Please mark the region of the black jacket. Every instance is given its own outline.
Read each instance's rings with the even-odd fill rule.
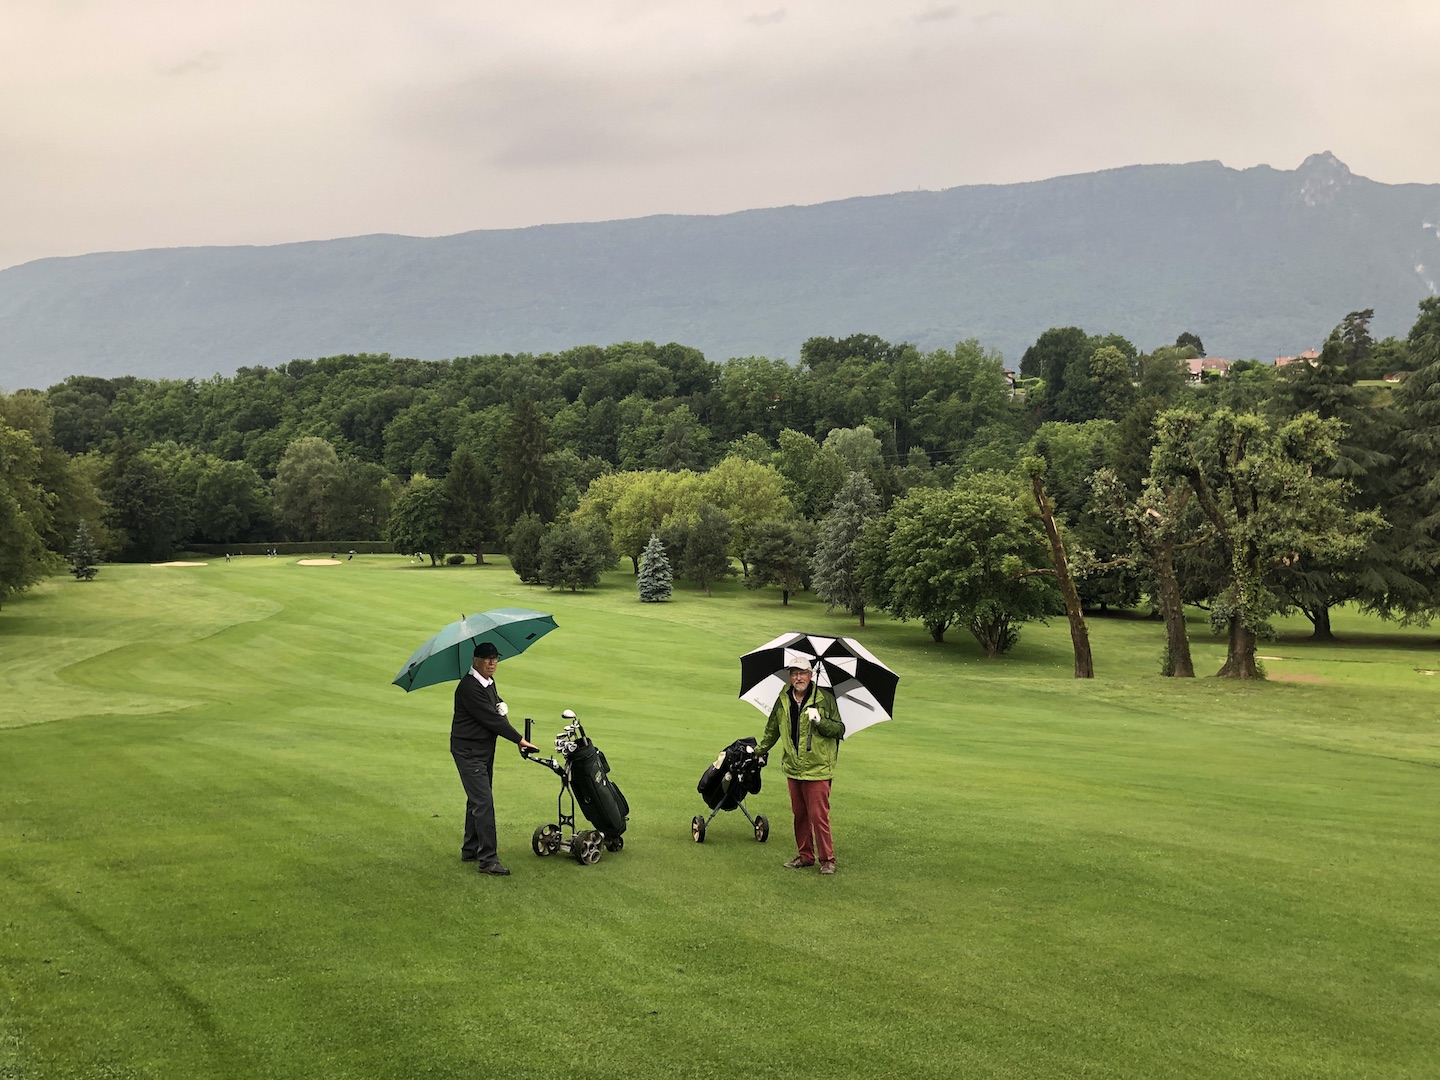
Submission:
[[[482,686],[468,671],[457,686],[454,697],[454,710],[451,733],[451,747],[472,753],[492,751],[498,736],[518,744],[522,736],[499,711],[498,706],[502,700],[498,693],[498,687],[493,681],[488,689]]]

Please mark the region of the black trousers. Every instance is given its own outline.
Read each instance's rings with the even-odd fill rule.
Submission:
[[[452,747],[451,751],[466,795],[466,811],[462,855],[465,859],[473,858],[481,864],[497,861],[498,857],[492,782],[495,748],[493,742],[486,752],[465,752]]]

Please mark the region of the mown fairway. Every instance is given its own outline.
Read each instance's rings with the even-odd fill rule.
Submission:
[[[1158,678],[1162,627],[1139,619],[1092,620],[1098,680],[1072,681],[1065,624],[1026,628],[1016,656],[987,664],[961,632],[937,648],[919,628],[873,619],[861,638],[902,674],[896,719],[845,744],[833,801],[839,874],[788,871],[790,816],[778,767],[748,805],[773,819],[771,842],[757,845],[740,813],[719,815],[702,846],[688,835],[700,771],[729,740],[760,731],[762,716],[736,699],[739,653],[787,629],[855,632],[807,596],[789,606],[728,584],[711,599],[682,587],[674,604],[640,605],[624,572],[591,594],[557,594],[521,586],[506,566],[424,569],[379,556],[322,568],[257,557],[199,568],[107,567],[91,585],[57,578],[0,613],[0,1078],[441,1076],[1416,1077],[1440,1075],[1440,675],[1435,631],[1400,633],[1350,615],[1335,620],[1345,644],[1317,648],[1295,634],[1261,646],[1278,681],[1251,686]],[[461,614],[509,604],[553,611],[561,628],[498,672],[514,718],[533,716],[543,746],[572,706],[606,754],[634,810],[625,848],[591,867],[530,854],[530,832],[555,813],[556,778],[502,749],[495,788],[506,879],[482,878],[458,861],[463,799],[447,749],[450,688],[405,693],[388,683],[419,641]],[[1195,622],[1197,669],[1215,671],[1222,650]]]

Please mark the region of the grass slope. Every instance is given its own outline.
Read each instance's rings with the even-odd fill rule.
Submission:
[[[726,742],[760,729],[761,715],[736,700],[737,654],[787,629],[856,632],[806,596],[784,609],[770,593],[680,591],[672,604],[639,605],[625,573],[582,595],[526,589],[505,566],[424,569],[378,555],[324,568],[259,557],[197,568],[109,566],[91,585],[55,579],[0,613],[0,1077],[417,1076],[1434,1077],[1440,1057],[1440,860],[1440,763],[1436,638],[1340,616],[1333,647],[1286,636],[1265,646],[1275,681],[1255,687],[1157,677],[1162,628],[1144,619],[1095,620],[1096,681],[1070,680],[1066,627],[1028,627],[1013,658],[987,663],[966,639],[936,647],[920,629],[873,618],[862,638],[902,674],[897,719],[845,744],[833,806],[840,874],[789,873],[789,813],[778,768],[749,804],[775,822],[770,844],[757,845],[739,813],[717,817],[703,846],[688,838],[699,772]],[[463,800],[447,751],[449,688],[404,693],[387,683],[420,640],[463,613],[511,604],[552,610],[562,628],[499,670],[514,716],[534,716],[543,742],[573,706],[606,754],[634,809],[625,849],[590,867],[529,853],[531,829],[553,818],[557,781],[503,751],[496,769],[501,850],[515,876],[485,880],[457,860]],[[1221,649],[1195,625],[1198,668],[1215,670]]]

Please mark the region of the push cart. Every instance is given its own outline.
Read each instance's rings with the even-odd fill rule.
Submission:
[[[623,836],[628,822],[629,805],[619,787],[610,780],[608,763],[604,755],[587,736],[574,711],[567,709],[561,714],[567,725],[555,736],[556,757],[540,758],[534,750],[521,752],[526,758],[548,768],[560,778],[556,821],[538,826],[532,837],[532,848],[536,855],[544,857],[563,851],[583,865],[591,865],[599,861],[605,851],[619,852],[624,846]],[[576,802],[592,828],[576,829]],[[525,739],[531,742],[532,719],[525,718]]]
[[[757,841],[763,843],[769,838],[769,822],[763,815],[751,816],[743,801],[747,794],[757,794],[761,788],[761,771],[766,763],[766,756],[758,754],[755,737],[747,737],[731,743],[702,774],[696,789],[710,809],[709,817],[698,815],[691,819],[692,837],[696,843],[704,843],[708,824],[722,811],[739,810],[751,824]]]

